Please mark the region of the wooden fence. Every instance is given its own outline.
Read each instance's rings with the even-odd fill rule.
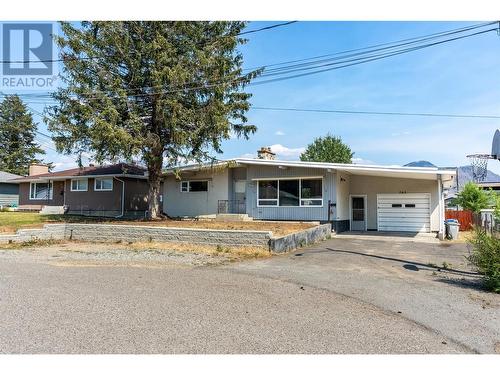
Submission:
[[[445,213],[445,218],[448,219],[455,219],[459,221],[461,231],[464,231],[472,229],[473,222],[474,222],[473,214],[471,211],[455,210],[446,210]]]

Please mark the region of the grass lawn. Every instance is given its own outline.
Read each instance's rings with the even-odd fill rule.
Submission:
[[[62,219],[55,215],[47,216],[40,215],[36,212],[0,212],[0,233],[5,232],[14,232],[18,229],[23,228],[39,227],[48,222],[53,222],[62,221]]]
[[[168,227],[228,230],[248,230],[271,231],[274,236],[281,236],[300,231],[313,227],[316,224],[305,222],[290,222],[252,221],[230,222],[209,221],[201,220],[172,220],[168,219],[151,221],[138,220],[134,221],[128,220],[118,220],[110,218],[96,218],[79,216],[57,215],[40,215],[35,212],[0,212],[0,233],[13,233],[17,230],[23,228],[34,228],[41,227],[46,223],[69,222],[105,222],[109,224],[121,224],[153,226],[163,226]]]

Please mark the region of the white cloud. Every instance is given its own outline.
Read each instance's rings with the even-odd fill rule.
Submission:
[[[275,132],[275,135],[278,136],[284,136],[285,134],[283,131],[279,130]]]
[[[255,154],[249,153],[245,153],[241,155],[240,154],[239,158],[255,158]]]
[[[357,157],[356,158],[352,158],[352,163],[355,164],[359,164],[366,165],[377,164],[371,160],[361,158]]]
[[[275,144],[270,146],[271,150],[276,154],[278,159],[291,160],[298,160],[300,154],[304,152],[305,151],[305,147],[293,148],[289,148],[280,144]]]

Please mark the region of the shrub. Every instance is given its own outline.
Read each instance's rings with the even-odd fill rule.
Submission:
[[[460,193],[459,192],[455,201],[456,203],[466,210],[469,210],[475,213],[479,213],[483,209],[487,208],[492,204],[489,192],[482,189],[479,186],[472,182],[468,182]]]
[[[469,243],[472,247],[472,252],[468,258],[467,258],[470,263],[474,265],[483,276],[483,280],[484,286],[489,290],[500,294],[500,239],[494,235],[490,235],[484,230],[480,228],[475,228],[474,234],[469,241]]]

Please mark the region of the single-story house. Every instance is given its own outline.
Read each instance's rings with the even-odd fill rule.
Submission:
[[[15,179],[19,184],[19,209],[42,209],[47,213],[63,213],[94,216],[123,217],[144,217],[148,207],[148,186],[146,169],[135,165],[122,163],[111,165],[82,167],[54,172],[49,172],[47,166],[38,164],[31,165],[28,176]]]
[[[435,168],[345,164],[275,160],[269,148],[262,148],[257,159],[239,158],[208,164],[189,165],[165,171],[163,190],[163,211],[168,215],[174,217],[210,215],[224,213],[245,214],[254,219],[312,221],[331,222],[334,231],[371,231],[444,232],[444,190],[454,183],[455,171]]]
[[[0,207],[11,206],[17,206],[19,202],[19,187],[17,182],[12,181],[13,179],[21,177],[21,176],[14,174],[2,171],[0,171]]]

